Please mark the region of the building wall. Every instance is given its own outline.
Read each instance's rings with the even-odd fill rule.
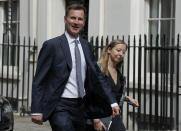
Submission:
[[[38,47],[39,47],[38,49],[39,51],[44,41],[62,34],[64,31],[64,23],[65,5],[65,1],[63,0],[39,0],[37,3],[37,22],[36,35]]]
[[[130,35],[137,35],[144,34],[145,32],[146,25],[145,20],[146,13],[145,10],[146,10],[145,7],[145,1],[147,0],[140,0],[138,1],[131,1],[130,4],[131,11],[130,16]]]
[[[0,45],[2,43],[3,39],[3,30],[2,32],[3,26],[3,19],[0,19]],[[3,18],[3,7],[4,6],[0,5],[0,18]],[[3,65],[2,64],[2,60],[1,62],[2,57],[0,55],[0,65]],[[2,48],[0,48],[0,52],[2,52]],[[1,67],[2,66],[0,66],[0,67]],[[1,74],[1,73],[0,72],[0,74]]]
[[[29,34],[31,37],[31,41],[33,45],[33,42],[37,35],[37,25],[38,27],[37,22],[37,0],[29,0]]]
[[[52,3],[51,9],[52,7],[52,14],[51,12],[52,18],[52,28],[51,37],[53,37],[61,35],[64,31],[65,30],[64,23],[65,7],[65,0],[53,0]]]
[[[180,14],[181,10],[180,5],[181,7],[181,1],[180,0],[176,0],[176,25],[175,30],[176,34],[180,33],[181,35],[181,23],[180,25],[181,21],[181,15]]]
[[[180,14],[181,10],[180,5],[181,5],[181,1],[180,0],[176,0],[176,21],[175,25],[176,23],[175,29],[175,33],[176,35],[179,34],[181,35],[181,23],[180,25],[181,21],[181,15]],[[180,126],[179,129],[181,129],[181,115],[179,115],[179,123],[180,121],[179,126]],[[180,95],[179,104],[179,109],[181,109],[181,97]],[[179,65],[181,65],[181,53],[179,58],[180,58],[179,62],[180,61]],[[181,74],[181,68],[179,71],[179,74]],[[181,76],[179,82],[180,80],[180,87],[181,85]],[[179,92],[181,95],[181,88]],[[180,45],[181,47],[181,42]],[[181,113],[180,111],[179,113]]]
[[[89,3],[89,26],[88,33],[89,37],[94,36],[101,35],[102,36],[111,35],[116,35],[127,34],[127,36],[130,32],[130,10],[131,12],[130,5],[130,0],[98,0],[100,1],[94,0],[90,0]]]
[[[146,2],[149,0],[130,1],[132,0],[89,0],[89,22],[88,33],[89,37],[97,35],[127,35],[131,34],[137,35],[147,33],[147,23],[146,19],[147,15],[147,7]],[[64,23],[63,19],[65,11],[65,0],[25,0],[20,0],[20,36],[27,36],[36,37],[39,44],[48,39],[59,35],[64,32]],[[181,18],[179,14],[181,9],[179,7],[181,4],[180,0],[176,0],[176,34],[181,32]]]
[[[3,35],[2,28],[3,30],[3,19],[0,19],[0,43],[2,43]],[[3,18],[3,7],[4,6],[0,5],[0,18]]]
[[[20,27],[20,36],[21,42],[23,41],[23,37],[25,37],[27,41],[29,36],[31,39],[31,44],[33,44],[34,39],[37,38],[37,26],[38,28],[37,21],[37,2],[38,4],[37,0],[19,0],[19,9],[20,17],[19,15],[20,21],[19,23]]]
[[[103,21],[103,15],[99,14],[103,12],[100,10],[104,10],[100,6],[102,1],[102,3],[105,1],[101,0],[89,0],[89,19],[88,24],[89,22],[88,29],[88,34],[89,38],[92,36],[102,35],[103,34],[99,32],[102,32],[99,30],[104,30],[99,28],[101,28],[100,21]],[[104,25],[104,23],[101,24]]]
[[[181,1],[180,0],[176,0],[176,11],[175,16],[176,14],[175,28],[175,33],[176,35],[179,34],[181,35],[181,23],[180,25],[181,21],[181,15],[180,14],[181,10],[180,5],[181,7]],[[180,125],[179,129],[181,129],[181,115],[179,115],[179,127]],[[181,109],[181,97],[180,95],[179,102],[179,109]],[[179,58],[180,58],[179,62],[180,61],[179,65],[181,65],[181,53]],[[179,85],[181,85],[181,76],[179,79]],[[179,70],[179,74],[181,74],[181,70]],[[179,92],[181,95],[181,88]],[[180,45],[181,47],[181,42]],[[181,113],[180,111],[179,113]]]
[[[130,33],[131,16],[130,18],[131,9],[130,7],[131,1],[129,0],[105,0],[105,7],[104,9],[105,13],[105,17],[104,22],[105,20],[104,29],[104,34],[107,35],[129,35]]]
[[[27,37],[31,34],[29,34],[30,26],[30,20],[29,22],[30,18],[30,13],[29,15],[30,11],[29,13],[30,9],[29,4],[29,0],[20,0],[19,3],[20,17],[20,34],[21,38],[25,36],[26,37]],[[22,38],[21,41],[23,41]]]

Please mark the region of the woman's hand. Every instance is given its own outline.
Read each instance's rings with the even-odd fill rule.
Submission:
[[[139,105],[138,101],[128,96],[126,96],[126,100],[127,98],[128,102],[130,102],[134,105],[132,106],[139,107]]]
[[[104,125],[100,119],[94,119],[93,121],[94,125],[94,129],[97,131],[105,131],[106,129],[105,125]]]

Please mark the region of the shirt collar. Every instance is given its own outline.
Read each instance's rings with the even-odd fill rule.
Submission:
[[[79,42],[79,36],[76,38],[78,39],[76,39],[70,35],[69,35],[67,31],[65,31],[65,35],[67,39],[69,44],[73,43],[75,41],[73,40],[78,40]]]

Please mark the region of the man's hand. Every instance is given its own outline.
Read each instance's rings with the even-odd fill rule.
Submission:
[[[105,126],[101,121],[100,119],[94,119],[93,121],[94,125],[94,129],[97,131],[106,131],[106,127]]]
[[[120,114],[120,110],[119,106],[116,106],[112,107],[112,116],[113,118],[118,115]]]
[[[32,115],[32,122],[36,123],[37,124],[42,125],[43,123],[43,116],[41,115]]]

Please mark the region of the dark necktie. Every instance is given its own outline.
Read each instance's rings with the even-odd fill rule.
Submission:
[[[81,97],[83,97],[85,93],[84,94],[84,89],[82,79],[82,75],[81,71],[82,73],[81,68],[81,58],[80,51],[78,47],[78,45],[79,41],[77,40],[73,41],[75,42],[75,57],[76,71],[76,79],[78,87],[78,91],[79,97],[83,98]]]

